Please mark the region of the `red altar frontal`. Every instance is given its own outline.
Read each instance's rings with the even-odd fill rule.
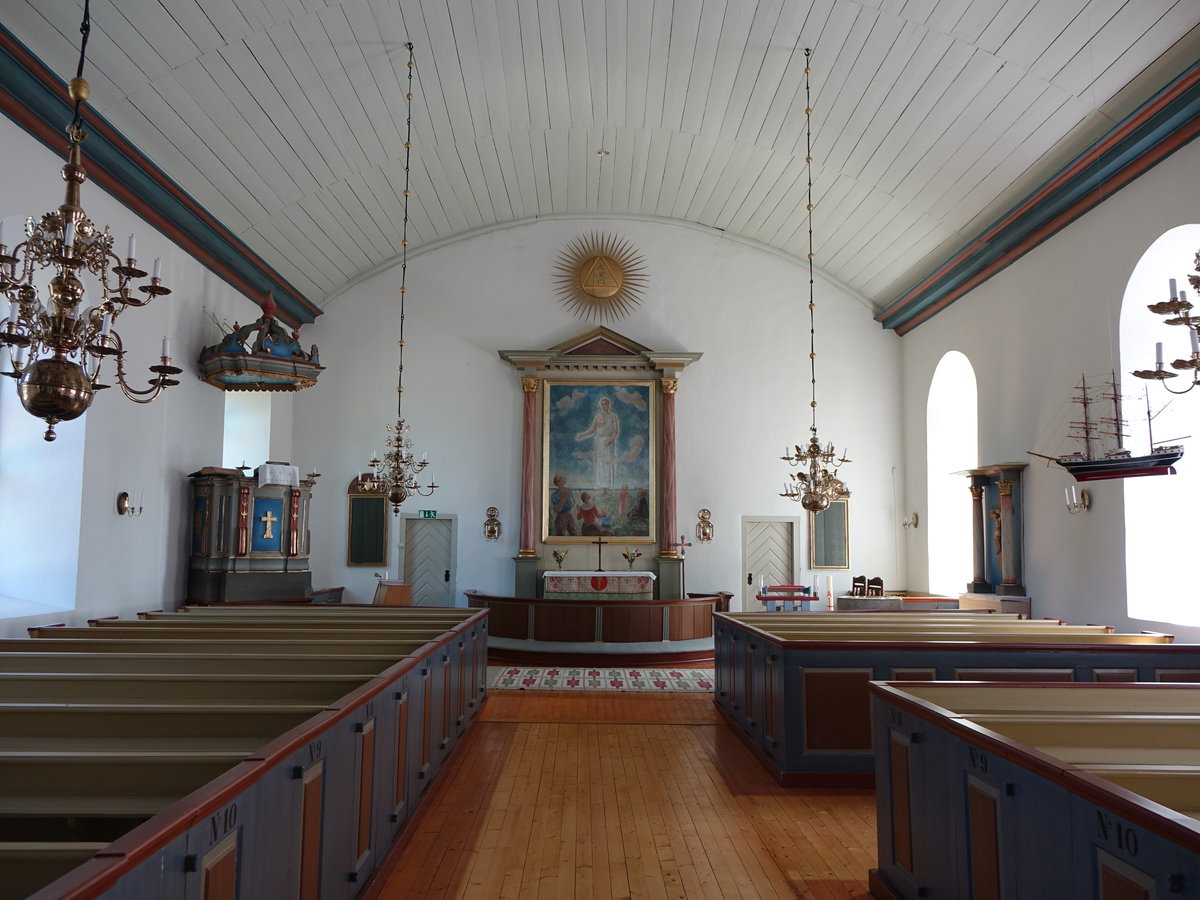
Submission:
[[[653,599],[655,573],[643,571],[617,572],[591,571],[545,571],[543,575],[543,596],[548,599],[569,599],[592,600],[609,598],[619,600],[649,600]]]

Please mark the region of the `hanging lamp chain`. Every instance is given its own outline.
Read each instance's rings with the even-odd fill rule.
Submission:
[[[412,128],[413,76],[415,67],[414,46],[411,41],[405,45],[409,52],[406,99],[406,129],[404,145],[404,184],[402,196],[402,206],[403,210],[401,244],[400,327],[399,325],[398,355],[397,418],[402,418],[403,377],[404,365],[403,358],[405,343],[404,338],[407,268],[410,184],[410,172],[412,141]]]

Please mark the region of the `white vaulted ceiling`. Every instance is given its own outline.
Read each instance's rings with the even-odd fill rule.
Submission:
[[[679,218],[803,257],[805,253],[804,47],[812,47],[817,264],[879,306],[903,290],[1200,56],[1200,3],[1188,0],[443,0],[93,0],[88,65],[93,107],[237,236],[318,305],[395,257],[399,247],[407,41],[416,44],[412,249],[529,217],[618,215]],[[64,79],[75,73],[82,3],[77,0],[0,0],[5,27]]]

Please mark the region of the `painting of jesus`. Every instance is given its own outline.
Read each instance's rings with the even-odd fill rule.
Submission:
[[[543,539],[550,542],[587,542],[600,535],[636,543],[653,541],[654,428],[655,396],[651,383],[611,382],[547,382],[545,396],[543,462]]]

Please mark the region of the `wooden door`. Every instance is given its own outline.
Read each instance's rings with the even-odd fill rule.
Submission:
[[[454,582],[454,520],[448,517],[434,519],[406,518],[402,551],[404,563],[404,582],[412,587],[413,606],[453,606],[455,597]]]
[[[780,517],[744,517],[742,525],[742,540],[744,567],[742,582],[742,611],[762,610],[763,606],[756,599],[760,584],[794,584],[793,579],[799,571],[796,563],[798,528],[796,520]]]

